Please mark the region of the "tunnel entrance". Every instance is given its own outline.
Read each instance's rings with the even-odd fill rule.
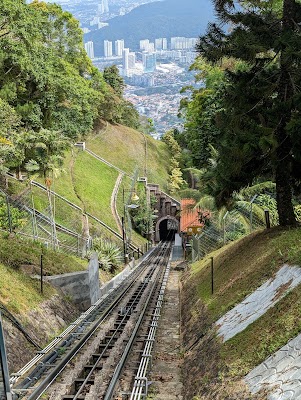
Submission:
[[[178,229],[177,223],[173,220],[167,219],[165,219],[161,221],[159,225],[159,231],[160,241],[174,241],[175,239],[175,234],[177,233]]]

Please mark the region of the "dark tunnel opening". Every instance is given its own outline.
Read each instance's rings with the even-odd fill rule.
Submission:
[[[159,227],[160,241],[174,241],[175,239],[175,235],[177,232],[177,230],[175,229],[170,228],[169,224],[170,225],[171,225],[169,220],[167,219],[164,220],[159,223]]]

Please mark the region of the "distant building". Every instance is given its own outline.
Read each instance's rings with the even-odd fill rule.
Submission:
[[[129,48],[124,48],[123,51],[123,55],[122,53],[123,59],[123,74],[124,76],[128,76],[129,72]]]
[[[152,42],[150,42],[148,46],[148,47],[147,51],[150,52],[150,53],[155,51],[155,44]]]
[[[143,64],[144,72],[154,72],[156,68],[156,55],[155,53],[151,53],[144,51],[142,54],[142,60]]]
[[[93,18],[90,22],[90,26],[92,26],[97,25],[101,22],[100,17],[97,16]]]
[[[163,48],[163,39],[161,38],[156,38],[155,41],[155,49],[158,50],[162,50]]]
[[[109,23],[103,22],[99,22],[98,25],[98,29],[102,29],[104,27],[109,25]]]
[[[89,41],[85,43],[84,46],[88,56],[90,59],[94,59],[95,58],[94,55],[94,45],[93,41]]]
[[[135,52],[130,52],[128,57],[129,63],[128,62],[129,66],[129,69],[133,69],[135,68],[136,60],[136,56]]]
[[[148,51],[149,45],[149,40],[147,39],[143,39],[145,40],[140,40],[140,50],[144,51]]]
[[[108,0],[101,0],[100,4],[98,4],[98,14],[103,15],[101,14],[109,13],[109,9]]]
[[[121,40],[116,40],[115,43],[115,55],[118,56],[122,56],[123,54],[124,45],[124,41],[123,39]]]
[[[197,40],[197,38],[176,37],[175,37],[172,37],[171,40],[171,50],[191,49],[192,49],[195,47]]]
[[[104,40],[104,56],[107,57],[112,57],[113,53],[112,48],[112,41]]]

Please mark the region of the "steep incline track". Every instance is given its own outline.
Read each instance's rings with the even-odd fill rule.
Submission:
[[[146,340],[149,327],[149,316],[155,313],[158,296],[162,293],[162,283],[164,277],[166,282],[166,271],[170,254],[170,243],[161,243],[145,261],[136,268],[123,284],[108,296],[105,301],[98,304],[83,318],[75,323],[73,328],[67,334],[57,338],[59,343],[51,349],[44,349],[34,362],[30,364],[13,377],[14,383],[13,390],[16,395],[27,399],[34,400],[40,397],[46,391],[48,397],[55,399],[73,400],[80,399],[115,399],[115,389],[127,359],[131,357],[133,345],[137,351],[137,343],[141,343],[141,337]],[[136,374],[133,369],[131,378],[126,379],[132,382]]]

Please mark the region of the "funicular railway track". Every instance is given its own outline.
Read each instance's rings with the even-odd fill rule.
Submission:
[[[170,243],[166,242],[160,244],[146,260],[128,277],[126,281],[107,297],[105,301],[92,307],[80,321],[76,321],[73,328],[57,338],[58,343],[51,349],[47,348],[13,377],[13,391],[16,396],[31,400],[37,399],[46,392],[48,398],[68,400],[117,399],[130,399],[130,385],[142,387],[139,392],[144,393],[147,389],[147,381],[145,377],[136,376],[135,385],[134,380],[137,373],[145,375],[145,370],[139,369],[139,362],[144,359],[143,364],[147,368],[150,357],[150,345],[154,340],[153,336],[149,337],[149,332],[154,330],[160,313],[158,306],[158,301],[162,303],[162,288],[166,283],[168,271],[168,261],[170,253]],[[126,372],[123,371],[126,364]]]

